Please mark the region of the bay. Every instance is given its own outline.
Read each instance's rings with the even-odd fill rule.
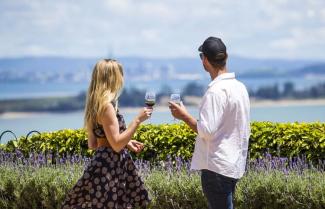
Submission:
[[[25,136],[31,131],[36,130],[41,132],[48,131],[54,131],[62,129],[77,129],[83,127],[83,111],[75,111],[77,112],[61,113],[21,114],[16,115],[14,114],[5,114],[0,117],[0,134],[7,130],[11,130],[17,137],[21,136]],[[325,105],[283,105],[279,106],[267,106],[251,107],[251,121],[260,121],[283,122],[325,122]],[[144,123],[160,124],[166,123],[171,124],[181,122],[177,120],[174,120],[169,111],[168,108],[164,108],[154,112],[151,118]],[[138,114],[139,109],[121,109],[121,112],[124,116],[127,124],[131,122],[134,117]],[[13,139],[13,136],[9,133],[5,133],[1,139],[1,143],[5,143],[9,140]],[[198,117],[198,111],[196,107],[189,107],[188,110],[193,116]]]

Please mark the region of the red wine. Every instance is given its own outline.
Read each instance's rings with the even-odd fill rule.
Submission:
[[[145,101],[145,104],[150,107],[154,106],[155,105],[155,101]]]

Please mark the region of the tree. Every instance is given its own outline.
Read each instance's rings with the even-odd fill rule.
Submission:
[[[279,87],[278,89],[278,84],[273,85],[275,86],[265,86],[258,89],[256,93],[256,97],[260,98],[271,99],[278,99],[280,96]]]
[[[183,90],[182,95],[193,96],[203,96],[204,92],[204,87],[202,85],[195,82],[191,82],[189,83],[185,86]]]
[[[282,93],[284,97],[293,97],[295,92],[295,88],[293,83],[291,82],[286,82],[284,85],[283,93]]]
[[[127,107],[144,106],[144,100],[145,92],[141,90],[134,88],[130,88],[132,89],[124,89],[124,90],[121,95],[119,99],[119,105],[122,106]]]

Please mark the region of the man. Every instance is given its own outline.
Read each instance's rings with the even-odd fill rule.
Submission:
[[[182,120],[187,124],[198,134],[192,159],[191,169],[197,170],[201,170],[201,178],[202,188],[210,209],[233,209],[233,199],[236,183],[243,176],[245,169],[247,154],[250,131],[250,105],[248,93],[244,85],[235,78],[235,73],[228,73],[226,66],[227,56],[226,47],[220,38],[213,37],[208,37],[199,48],[201,60],[205,70],[209,73],[212,81],[202,99],[199,109],[199,120],[197,120],[189,114],[183,104],[169,103],[172,115],[176,118]]]

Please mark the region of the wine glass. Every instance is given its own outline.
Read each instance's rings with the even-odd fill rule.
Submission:
[[[149,107],[153,107],[155,105],[156,97],[155,93],[153,92],[146,92],[145,97],[145,104]]]
[[[179,105],[180,105],[181,102],[181,98],[179,93],[173,93],[172,95],[171,93],[170,100],[171,101]]]
[[[156,96],[155,92],[152,92],[148,91],[147,93],[146,91],[145,98],[145,104],[149,107],[153,107],[155,104],[156,100]],[[149,120],[151,120],[151,115],[150,118]]]
[[[181,98],[179,93],[173,93],[172,95],[171,93],[170,100],[171,101],[179,105],[180,105],[181,101]],[[174,118],[174,121],[176,121],[176,118]]]

